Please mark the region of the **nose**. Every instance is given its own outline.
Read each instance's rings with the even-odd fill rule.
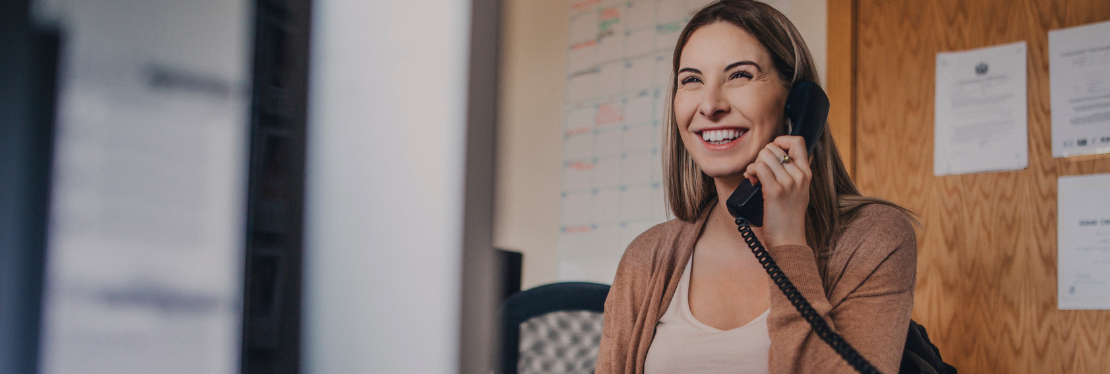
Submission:
[[[713,85],[708,85],[703,89],[704,94],[702,102],[699,106],[699,113],[707,118],[711,120],[716,120],[728,113],[730,108],[726,100],[724,99],[719,86]]]

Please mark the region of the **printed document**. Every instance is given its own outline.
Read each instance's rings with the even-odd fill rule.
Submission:
[[[1067,176],[1058,178],[1057,280],[1059,309],[1110,309],[1110,198],[1110,173],[1078,176]]]
[[[1052,133],[1052,151],[1054,158],[1089,154],[1110,153],[1110,21],[1065,29],[1049,31],[1049,51]]]
[[[938,176],[993,171],[1022,170],[1028,165],[1027,118],[1026,46],[1023,41],[1011,44],[959,52],[938,53],[936,63],[934,162],[934,174]]]

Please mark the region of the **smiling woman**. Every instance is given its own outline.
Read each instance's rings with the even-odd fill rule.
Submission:
[[[664,142],[664,173],[667,202],[677,219],[653,227],[633,241],[622,258],[605,309],[605,322],[597,373],[743,372],[748,373],[852,372],[851,368],[820,340],[769,279],[757,259],[749,252],[728,211],[717,205],[746,179],[762,185],[764,196],[764,226],[752,230],[825,322],[883,372],[897,372],[912,308],[916,266],[916,241],[907,211],[888,202],[860,195],[845,170],[831,135],[820,138],[810,155],[801,136],[784,136],[792,125],[783,115],[787,96],[795,83],[819,81],[812,58],[797,30],[786,17],[768,5],[756,1],[722,0],[709,5],[695,14],[678,39],[673,62],[671,96]]]

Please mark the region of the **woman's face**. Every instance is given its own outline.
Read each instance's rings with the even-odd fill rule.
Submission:
[[[770,55],[756,39],[746,31],[726,22],[718,22],[698,28],[690,37],[681,53],[673,105],[680,136],[686,148],[700,169],[712,178],[740,179],[748,165],[754,161],[760,150],[776,136],[783,134],[784,106],[789,89],[773,68]]]

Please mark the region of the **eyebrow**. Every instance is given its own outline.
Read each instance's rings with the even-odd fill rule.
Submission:
[[[727,66],[724,70],[727,71],[732,69],[738,66],[746,65],[750,65],[755,67],[758,71],[762,72],[762,70],[760,66],[756,63],[752,61],[738,61],[740,62],[735,62]]]
[[[728,71],[736,67],[746,65],[754,66],[758,71],[762,72],[760,65],[752,61],[745,61],[741,61],[730,64],[723,70]],[[697,74],[702,74],[698,69],[687,67],[679,70],[678,73],[689,72]]]

